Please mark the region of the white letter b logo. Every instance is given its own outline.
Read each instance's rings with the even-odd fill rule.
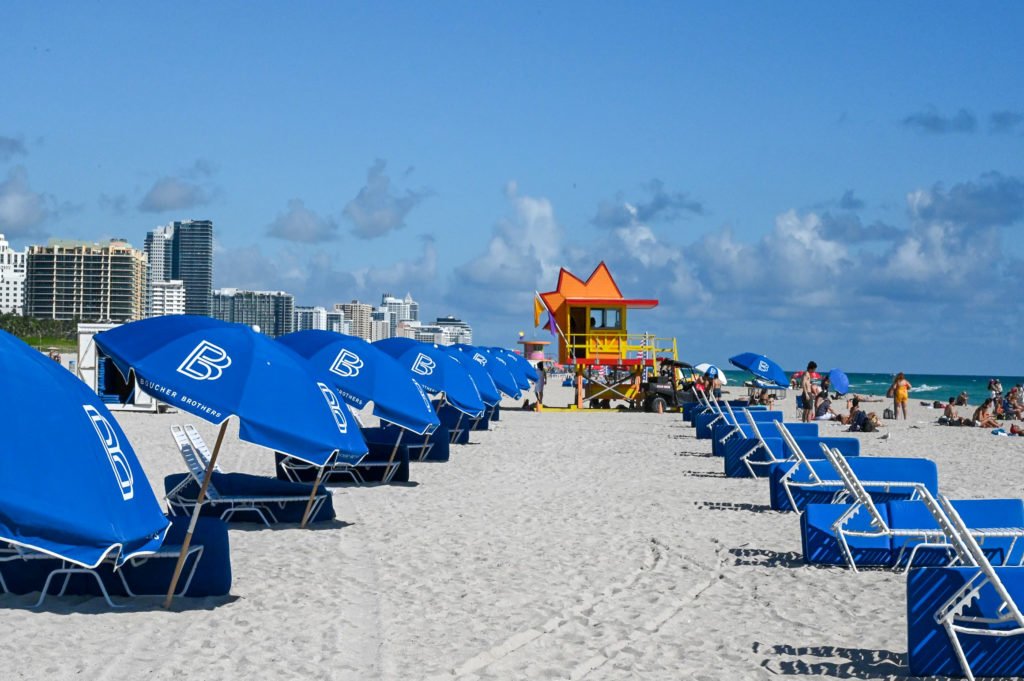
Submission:
[[[86,414],[92,423],[108,457],[123,500],[127,501],[133,498],[133,475],[129,464],[122,450],[116,433],[106,418],[94,407],[90,405],[83,405]]]
[[[353,377],[358,375],[364,364],[360,357],[346,348],[341,350],[335,359],[329,370],[339,376],[344,377]]]
[[[232,361],[225,350],[214,344],[204,340],[200,342],[176,370],[184,375],[196,380],[216,380],[220,378],[224,370],[230,366]]]
[[[423,353],[419,353],[414,362],[410,370],[418,374],[426,376],[432,375],[436,365],[435,361]]]
[[[347,433],[347,420],[345,417],[344,410],[339,401],[337,396],[333,390],[324,384],[318,382],[317,384],[321,391],[328,405],[339,431],[343,434]]]

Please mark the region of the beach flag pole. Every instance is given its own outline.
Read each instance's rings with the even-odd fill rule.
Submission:
[[[211,457],[206,469],[187,532],[184,538],[167,594],[163,605],[165,609],[170,608],[176,587],[187,556],[191,541],[206,494],[227,429],[229,418],[226,418],[221,424],[220,428]]]
[[[317,492],[327,465],[326,463],[324,466],[320,467],[316,478],[300,524],[300,528],[306,528]]]

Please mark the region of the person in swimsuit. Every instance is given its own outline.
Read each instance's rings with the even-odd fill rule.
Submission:
[[[815,394],[813,389],[812,374],[818,367],[815,361],[809,362],[801,380],[801,385],[803,404],[802,422],[811,422],[813,417],[815,404]]]
[[[890,389],[894,401],[893,414],[894,418],[899,418],[900,411],[902,410],[903,418],[907,420],[907,405],[909,398],[909,392],[912,386],[905,376],[903,372],[899,372],[896,376]]]

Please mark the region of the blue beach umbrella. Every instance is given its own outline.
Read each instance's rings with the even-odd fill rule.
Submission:
[[[100,350],[111,357],[126,378],[133,371],[141,389],[165,403],[216,424],[225,424],[231,415],[239,418],[239,438],[289,455],[317,466],[325,466],[336,454],[339,461],[356,465],[368,450],[350,412],[314,367],[292,350],[243,324],[233,324],[201,316],[171,315],[132,322],[95,335],[95,341]]]
[[[729,362],[739,368],[752,374],[757,377],[773,383],[778,386],[786,387],[789,383],[787,376],[780,366],[770,359],[760,354],[745,352],[730,358]]]
[[[64,368],[6,332],[0,331],[0,370],[4,388],[0,392],[0,411],[4,416],[3,444],[0,448],[0,540],[49,554],[90,569],[112,555],[118,567],[131,557],[159,550],[169,524],[127,438],[104,404],[88,386]]]
[[[380,418],[420,435],[426,435],[433,431],[440,423],[431,403],[409,370],[392,357],[368,342],[358,337],[319,330],[308,330],[285,335],[277,340],[307,359],[331,378],[340,395],[352,406],[362,410],[369,401],[374,403],[373,413]]]
[[[537,376],[536,370],[530,364],[524,360],[520,363],[515,360],[516,355],[501,348],[493,347],[481,348],[490,355],[494,357],[509,371],[513,378],[518,389],[528,391],[531,387],[531,382],[530,375]]]
[[[842,371],[839,369],[831,369],[829,373],[829,382],[833,390],[841,395],[844,395],[850,391],[850,384],[848,376]]]
[[[117,327],[94,336],[98,348],[112,359],[126,379],[133,372],[139,387],[155,398],[221,426],[193,512],[164,605],[169,607],[230,418],[235,415],[239,421],[239,438],[292,456],[322,468],[334,459],[357,465],[368,451],[362,435],[346,405],[316,369],[294,351],[249,327],[200,316],[176,315],[150,318]],[[307,524],[320,481],[318,474],[300,526]]]
[[[490,404],[500,402],[500,393],[516,399],[520,398],[521,394],[514,378],[502,361],[494,357],[485,349],[469,345],[458,344],[450,347],[459,353],[456,357],[461,361],[466,360],[478,366],[487,374],[496,390],[499,394],[498,399]]]
[[[542,377],[537,372],[537,368],[525,357],[517,353],[502,347],[489,347],[487,349],[500,354],[505,360],[509,367],[517,368],[520,373],[525,376],[527,381],[538,381]],[[519,387],[525,390],[529,390],[529,385],[523,385],[520,382]]]
[[[470,355],[466,354],[452,346],[447,346],[442,349],[449,354],[469,375],[478,391],[481,399],[486,406],[490,407],[500,402],[501,394],[490,373],[484,366],[473,359]]]
[[[447,401],[458,410],[474,419],[482,415],[485,405],[477,388],[466,369],[451,355],[436,344],[424,343],[407,338],[390,338],[377,341],[372,344],[398,361],[412,372],[416,381],[427,391],[433,393],[442,393]]]

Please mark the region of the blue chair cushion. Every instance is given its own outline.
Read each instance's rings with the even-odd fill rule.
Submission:
[[[851,506],[847,504],[809,504],[801,516],[801,537],[804,559],[808,564],[835,565],[847,565],[838,540],[832,530],[832,524]],[[890,539],[886,536],[880,537],[846,537],[857,566],[892,566],[894,559]],[[871,530],[870,516],[865,509],[861,509],[846,526],[850,529]],[[885,504],[880,504],[878,508],[883,517],[887,517],[888,510]]]
[[[935,613],[977,573],[977,568],[969,567],[914,568],[907,574],[907,633],[910,676],[963,676],[960,664],[944,628],[935,621]],[[1024,675],[1024,636],[1005,637],[961,635],[960,640],[969,663],[975,676],[1018,677]],[[1024,567],[995,567],[996,573],[1018,605],[1024,602]],[[993,616],[998,602],[989,586],[982,590],[980,599],[965,612],[968,616]]]
[[[280,504],[275,502],[270,506],[279,523],[300,523],[305,510],[306,500],[312,492],[312,485],[274,478],[238,473],[214,473],[211,482],[222,496],[259,497],[297,496],[296,501]],[[324,501],[316,513],[310,518],[310,522],[321,522],[335,519],[335,513],[332,498],[328,490],[318,490],[318,496],[324,497]],[[192,477],[184,473],[165,475],[164,483],[165,491],[169,492],[185,479]],[[226,509],[225,505],[204,504],[199,515],[219,517]],[[252,513],[238,512],[231,516],[230,522],[261,522],[258,516]],[[184,491],[185,495],[194,499],[198,492],[198,487],[194,480],[190,480]]]

